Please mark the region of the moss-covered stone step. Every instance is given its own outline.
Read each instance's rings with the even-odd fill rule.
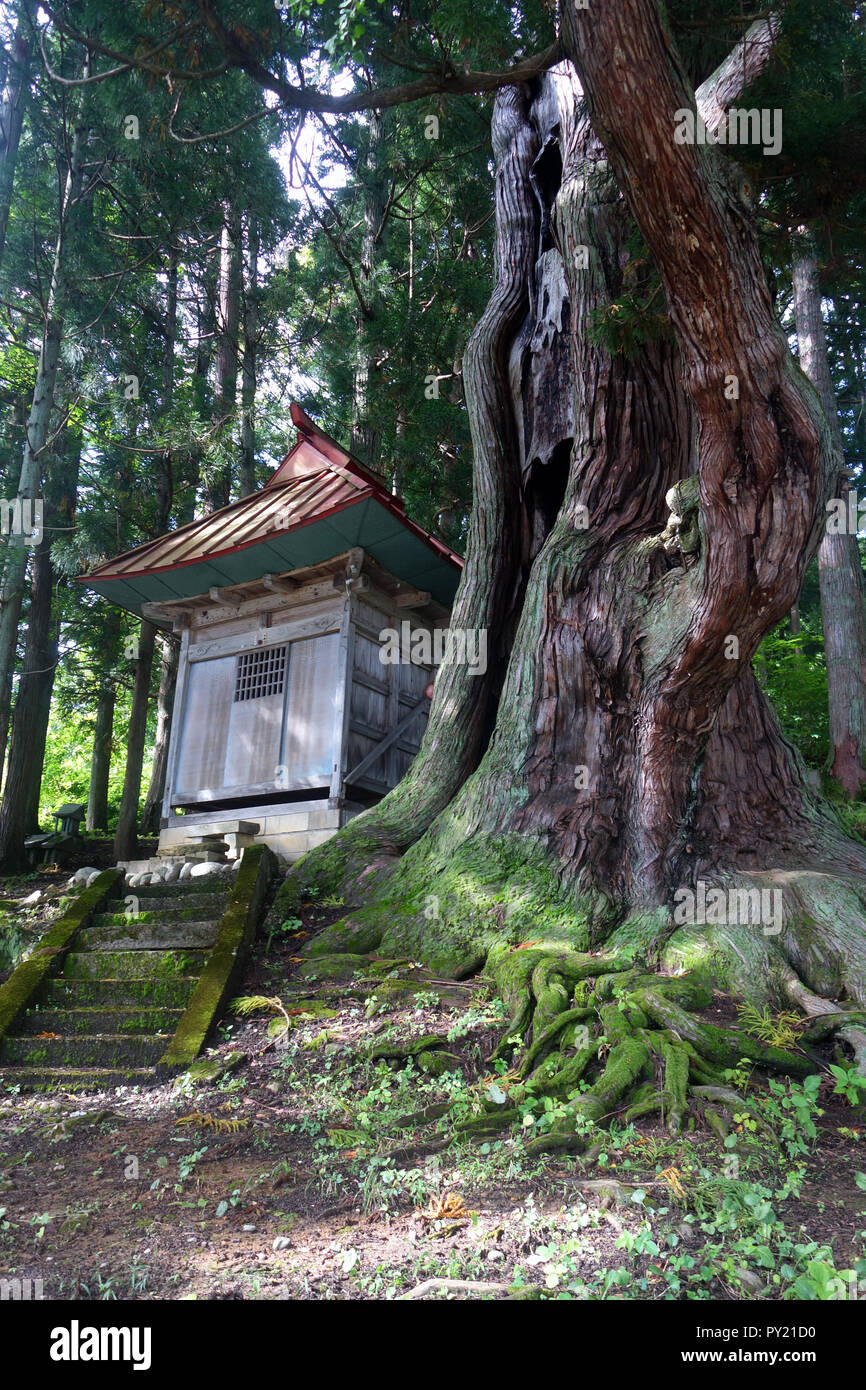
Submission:
[[[121,918],[119,923],[98,924],[81,931],[76,938],[76,948],[80,950],[116,951],[150,949],[162,950],[209,949],[216,942],[217,922],[210,920],[184,920],[176,922],[159,922],[125,921]]]
[[[133,1068],[73,1068],[57,1069],[46,1067],[14,1067],[4,1073],[0,1065],[0,1081],[8,1085],[16,1085],[23,1090],[46,1091],[84,1091],[97,1092],[121,1087],[153,1084],[156,1079],[155,1069],[151,1067]]]
[[[6,1036],[0,1044],[0,1069],[6,1066],[76,1068],[98,1068],[139,1067],[153,1065],[163,1054],[171,1037],[170,1033],[163,1034],[126,1036],[118,1034],[86,1035],[82,1034],[48,1038],[24,1036]]]
[[[184,1009],[189,1002],[198,979],[192,975],[158,980],[144,978],[123,980],[113,979],[73,979],[55,978],[45,982],[39,998],[40,1005],[45,1008],[70,1009],[129,1006],[160,1007]]]
[[[90,1035],[105,1034],[144,1034],[173,1033],[183,1012],[183,1008],[139,1007],[102,1008],[84,1007],[59,1009],[37,1009],[30,1011],[19,1027],[19,1035],[31,1035],[48,1032],[64,1035],[81,1033]]]
[[[93,916],[93,926],[113,923],[122,924],[127,921],[199,920],[221,917],[229,900],[227,895],[192,894],[189,898],[171,897],[149,899],[139,898],[137,908],[127,902],[127,906],[120,902],[110,904],[107,910]]]
[[[140,979],[156,980],[200,974],[207,959],[208,952],[204,950],[160,950],[135,949],[131,950],[104,951],[100,950],[70,952],[66,959],[63,973],[66,979],[117,979],[121,980]]]
[[[197,900],[207,897],[212,897],[227,900],[235,881],[234,875],[229,881],[220,878],[216,883],[211,875],[166,885],[150,885],[125,890],[125,897],[136,896],[143,900],[148,899],[168,900],[173,898],[186,904],[191,897]]]

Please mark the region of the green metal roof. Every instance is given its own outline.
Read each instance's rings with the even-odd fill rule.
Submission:
[[[372,495],[342,506],[321,517],[215,556],[177,565],[160,572],[152,570],[100,578],[101,567],[92,575],[82,576],[82,582],[116,604],[140,615],[142,603],[195,597],[207,593],[212,586],[228,587],[255,579],[266,573],[280,573],[319,564],[353,547],[361,547],[385,570],[418,589],[429,591],[432,597],[450,609],[460,578],[460,567],[443,547],[433,548],[422,529]],[[134,560],[134,550],[126,559]]]

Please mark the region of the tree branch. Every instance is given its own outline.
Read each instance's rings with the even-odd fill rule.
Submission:
[[[696,90],[697,111],[709,131],[713,134],[720,129],[726,118],[726,108],[760,76],[770,59],[780,30],[780,21],[775,15],[754,22],[725,60],[719,66]]]
[[[333,114],[349,114],[374,109],[385,109],[439,94],[464,95],[495,91],[502,87],[532,80],[561,60],[562,54],[558,40],[546,50],[523,59],[507,69],[496,72],[476,71],[459,72],[444,65],[411,82],[337,96],[305,85],[294,85],[271,71],[256,59],[239,38],[222,24],[208,0],[197,0],[202,20],[225,55],[224,61],[216,67],[199,71],[153,63],[151,54],[165,48],[172,39],[163,40],[151,53],[140,55],[124,54],[90,35],[85,35],[60,18],[52,7],[45,7],[58,31],[122,66],[98,77],[101,81],[121,70],[136,68],[167,79],[199,82],[222,74],[232,67],[244,72],[261,87],[274,93],[286,109]]]

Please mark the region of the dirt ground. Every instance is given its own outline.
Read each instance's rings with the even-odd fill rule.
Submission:
[[[242,994],[281,999],[289,1019],[273,1007],[222,1022],[213,1055],[246,1054],[246,1060],[208,1087],[182,1080],[97,1094],[17,1094],[8,1073],[0,1092],[0,1277],[40,1280],[44,1299],[337,1299],[562,1297],[584,1299],[762,1299],[866,1296],[866,1190],[863,1116],[823,1081],[812,1135],[797,1130],[789,1147],[778,1150],[743,1123],[728,1154],[703,1124],[673,1139],[657,1120],[612,1124],[598,1161],[528,1157],[523,1136],[544,1126],[543,1115],[487,1141],[440,1146],[443,1136],[434,1119],[425,1127],[399,1128],[404,1116],[449,1098],[470,1107],[481,1085],[498,1084],[487,1063],[506,1021],[483,976],[458,987],[408,963],[393,986],[389,970],[372,979],[300,979],[299,943],[341,914],[333,905],[308,908],[275,939],[258,943]],[[436,1033],[447,1037],[450,1070],[436,1076],[417,1064],[371,1057],[371,1050]],[[721,996],[709,1012],[714,1021],[731,1021],[733,1005]],[[833,1293],[810,1293],[841,1275]],[[748,1094],[760,1097],[764,1083],[753,1077]],[[777,1119],[789,1114],[777,1097]]]

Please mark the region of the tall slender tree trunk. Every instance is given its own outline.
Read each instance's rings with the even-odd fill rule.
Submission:
[[[141,624],[134,678],[123,788],[113,848],[114,860],[129,860],[135,856],[138,838],[137,831],[143,762],[146,741],[147,719],[156,631],[155,625],[145,620]]]
[[[377,419],[377,410],[382,408],[377,399],[376,329],[380,308],[375,277],[387,195],[387,183],[385,170],[386,144],[385,118],[382,111],[370,112],[366,153],[361,175],[363,187],[363,224],[358,281],[362,300],[356,312],[356,336],[353,381],[353,407],[352,448],[361,461],[373,468],[378,467],[381,445],[381,426]]]
[[[239,354],[240,303],[242,250],[240,215],[236,208],[227,204],[221,238],[216,322],[217,342],[214,375],[213,422],[217,442],[231,430],[236,402]],[[206,487],[207,509],[212,511],[229,504],[231,490],[231,468],[229,464],[221,464]]]
[[[828,686],[830,750],[828,760],[829,774],[849,796],[856,796],[866,781],[866,590],[856,534],[825,529],[817,554]],[[793,240],[794,307],[801,366],[816,387],[827,418],[836,457],[837,470],[834,496],[847,500],[848,483],[844,468],[843,447],[829,362],[826,334],[822,316],[819,278],[814,238],[805,232]]]
[[[82,445],[79,438],[64,450],[64,435],[55,451],[47,493],[47,527],[36,549],[32,569],[31,599],[27,619],[27,638],[14,715],[8,769],[0,812],[0,864],[13,873],[22,866],[25,836],[38,830],[39,799],[49,718],[59,650],[59,615],[53,605],[55,577],[52,561],[53,526],[67,526],[74,512]]]
[[[260,246],[259,226],[255,215],[250,213],[247,222],[244,292],[241,438],[240,495],[245,496],[256,490],[256,461],[255,406],[257,382],[258,282],[258,261]]]
[[[63,338],[66,288],[65,281],[65,258],[70,232],[70,221],[81,190],[81,170],[84,139],[83,117],[78,119],[72,142],[43,323],[43,331],[30,412],[26,427],[22,466],[18,482],[17,498],[23,509],[31,507],[38,496],[53,410],[61,343]],[[28,558],[27,538],[23,535],[10,536],[0,595],[0,774],[5,760],[12,682],[19,622]]]
[[[29,83],[32,46],[32,33],[23,4],[19,4],[16,32],[12,42],[8,68],[5,77],[5,88],[0,105],[0,264],[4,254],[19,145],[23,122],[25,98]]]
[[[141,829],[143,834],[149,835],[158,834],[165,780],[172,712],[178,667],[179,645],[176,638],[169,635],[163,637],[159,690],[158,694],[155,739],[151,777],[141,819]]]
[[[113,738],[113,728],[117,688],[114,680],[106,676],[99,686],[96,703],[96,713],[89,782],[86,821],[86,829],[90,831],[107,830],[108,822],[108,794]]]
[[[100,675],[97,694],[86,824],[88,830],[108,830],[108,793],[113,742],[113,730],[118,680],[116,669],[121,658],[122,626],[121,610],[111,607],[106,614],[94,660]]]

